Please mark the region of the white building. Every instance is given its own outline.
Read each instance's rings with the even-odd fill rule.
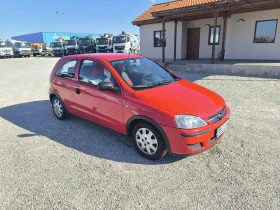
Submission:
[[[221,59],[280,60],[280,28],[278,19],[280,19],[280,0],[178,0],[169,2],[154,5],[134,20],[132,23],[140,27],[141,54],[154,59],[170,60],[183,59],[197,59],[212,58],[212,63],[216,57]],[[164,48],[163,44],[163,39],[166,44]],[[212,43],[215,38],[215,44]],[[216,34],[214,32],[216,27]]]

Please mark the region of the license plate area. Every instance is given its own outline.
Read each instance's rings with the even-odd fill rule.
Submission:
[[[218,138],[226,131],[229,126],[230,121],[228,119],[226,122],[219,127],[216,131],[216,138]]]

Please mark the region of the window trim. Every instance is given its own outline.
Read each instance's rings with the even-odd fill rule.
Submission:
[[[57,77],[66,79],[75,80],[76,72],[77,65],[79,61],[77,60],[79,59],[69,59],[71,60],[67,60],[67,61],[62,63],[57,69],[55,73],[55,77],[56,75]],[[57,74],[57,73],[61,67],[65,65],[67,63],[71,62],[72,61],[76,61],[74,75],[73,79],[71,78],[72,79],[68,78],[62,77],[58,75]]]
[[[166,30],[162,31],[164,30],[156,30],[158,31],[154,31],[153,34],[153,38],[154,46],[155,48],[159,47],[163,47],[161,42],[161,46],[156,46],[155,39],[155,34],[158,32],[160,32],[160,37],[161,39],[163,32],[164,32],[166,36]],[[164,47],[166,47],[166,41],[165,39]]]
[[[79,67],[77,75],[77,82],[79,82],[79,83],[88,85],[92,87],[93,87],[97,88],[95,89],[98,90],[97,87],[98,86],[94,84],[90,84],[79,80],[79,77],[82,65],[83,65],[83,63],[85,60],[90,61],[97,62],[101,64],[110,72],[112,78],[113,76],[114,78],[114,79],[119,87],[121,91],[122,92],[118,94],[123,94],[123,93],[120,83],[116,77],[115,77],[110,69],[106,67],[106,65],[100,61],[96,60],[93,58],[82,58],[80,61]],[[110,61],[109,63],[111,64]]]
[[[276,39],[277,31],[278,23],[278,19],[270,19],[268,20],[264,20],[256,21],[255,26],[255,30],[253,40],[253,44],[271,44],[275,43]],[[257,27],[258,22],[266,22],[269,21],[276,21],[276,25],[274,37],[274,41],[272,42],[255,42],[256,37]]]
[[[214,28],[214,26],[209,26],[208,41],[208,45],[213,45],[214,44],[214,40],[213,39],[213,43],[210,43],[211,33],[211,28],[215,29]],[[220,39],[221,29],[221,25],[217,25],[216,28],[219,28],[219,34],[218,43],[215,43],[215,47],[217,45],[220,45]],[[214,30],[213,33],[214,35]],[[214,39],[214,37],[212,38]]]

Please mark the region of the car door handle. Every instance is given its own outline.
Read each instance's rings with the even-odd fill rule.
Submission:
[[[80,94],[80,92],[81,92],[79,88],[76,88],[75,90],[76,94]]]

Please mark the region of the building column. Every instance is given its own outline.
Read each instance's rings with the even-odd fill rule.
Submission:
[[[225,13],[223,17],[224,20],[223,27],[222,43],[221,56],[221,61],[223,61],[225,56],[225,48],[226,34],[227,26],[228,14]]]
[[[213,38],[212,53],[212,64],[216,63],[215,62],[215,48],[216,42],[215,44],[216,36],[216,32],[217,22],[218,12],[216,11],[213,12],[214,18],[214,29]],[[211,37],[211,34],[210,35]]]
[[[162,26],[162,37],[163,35],[162,40],[162,63],[165,63],[165,42],[164,38],[165,30],[165,19],[163,19]]]
[[[175,20],[174,23],[174,61],[176,61],[176,53],[177,39],[177,28],[178,20]]]

